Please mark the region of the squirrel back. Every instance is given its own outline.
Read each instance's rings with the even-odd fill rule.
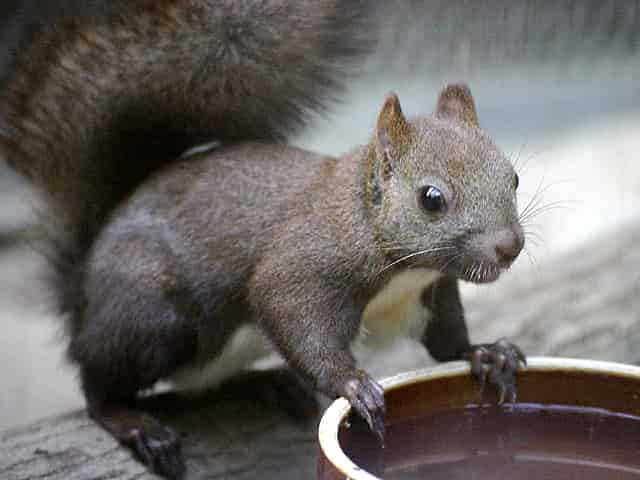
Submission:
[[[370,51],[374,2],[363,0],[273,0],[263,1],[193,0],[75,1],[48,2],[45,11],[35,15],[30,2],[24,2],[11,21],[23,24],[23,31],[13,43],[14,55],[4,61],[6,70],[0,77],[0,146],[10,166],[22,174],[40,191],[53,211],[53,227],[46,230],[55,247],[54,265],[63,284],[84,256],[110,212],[147,177],[191,147],[210,140],[227,143],[250,139],[281,140],[304,124],[309,110],[322,110],[341,87],[349,65]]]

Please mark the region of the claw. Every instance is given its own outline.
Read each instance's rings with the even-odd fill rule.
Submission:
[[[376,435],[382,447],[383,445],[384,447],[385,427],[384,421],[382,417],[376,417],[375,425],[372,429],[372,430]]]
[[[480,368],[480,372],[479,379],[480,383],[481,391],[483,391],[485,387],[491,371],[491,366],[486,364],[482,364]]]
[[[510,397],[509,399],[510,403],[515,403],[517,399],[517,391],[514,385],[514,387],[510,389]]]
[[[506,369],[511,372],[515,372],[519,370],[519,361],[516,356],[509,356],[506,360]]]
[[[487,353],[484,347],[480,347],[476,350],[474,350],[471,356],[471,364],[472,370],[475,375],[480,376],[483,374],[483,367],[486,363],[487,359],[486,358]]]
[[[519,362],[522,362],[525,366],[526,368],[527,362],[526,357],[525,355],[520,348],[520,347],[515,344],[510,344],[511,347],[515,352]]]
[[[507,363],[507,356],[501,353],[499,353],[495,355],[494,364],[494,369],[499,372],[503,371],[505,366]]]
[[[149,432],[138,429],[134,429],[130,431],[124,442],[131,446],[136,456],[145,464],[156,473],[167,478],[174,480],[180,480],[184,478],[186,469],[181,456],[179,441],[171,429],[159,428]]]
[[[347,381],[343,389],[344,395],[349,401],[352,407],[365,421],[371,430],[379,439],[381,444],[384,445],[384,436],[385,432],[384,417],[385,412],[384,391],[380,385],[363,372],[360,372],[358,378],[353,378]]]
[[[150,449],[147,446],[145,441],[144,436],[141,431],[136,429],[131,432],[131,435],[134,452],[138,455],[143,463],[147,465],[152,466],[154,462],[153,456]]]
[[[503,383],[499,383],[498,386],[499,393],[499,397],[498,404],[503,404],[504,402],[506,391],[507,390],[505,384]]]
[[[374,431],[374,426],[373,419],[370,413],[366,407],[359,401],[355,400],[352,405],[352,406],[366,422],[371,430]]]

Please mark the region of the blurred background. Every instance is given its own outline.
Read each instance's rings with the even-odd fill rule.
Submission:
[[[331,154],[341,154],[367,139],[386,91],[397,91],[404,110],[410,114],[432,112],[438,90],[447,82],[465,80],[473,90],[481,124],[513,160],[521,176],[520,200],[522,207],[538,192],[542,210],[534,221],[536,236],[528,241],[527,253],[520,256],[515,268],[494,285],[464,288],[465,297],[498,290],[516,276],[535,275],[539,266],[553,262],[558,254],[571,250],[620,225],[640,220],[640,2],[583,0],[545,1],[454,0],[387,1],[380,45],[345,94],[325,117],[316,117],[312,125],[292,142],[304,147]],[[65,364],[59,321],[47,313],[47,293],[42,287],[43,264],[23,240],[31,220],[30,207],[34,201],[28,189],[0,163],[0,393],[0,430],[83,405],[71,367]],[[408,367],[428,362],[426,353],[400,348],[392,354],[405,357]],[[7,53],[1,47],[11,23],[0,17],[0,66]],[[608,247],[616,250],[615,240]]]

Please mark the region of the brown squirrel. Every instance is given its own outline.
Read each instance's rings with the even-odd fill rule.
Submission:
[[[431,270],[421,299],[429,313],[419,334],[427,349],[436,360],[468,359],[476,376],[499,387],[502,397],[515,396],[514,374],[526,361],[518,348],[504,339],[488,346],[469,343],[457,281],[491,282],[516,259],[525,242],[516,207],[517,176],[508,160],[480,128],[470,89],[458,84],[443,88],[434,116],[405,119],[396,95],[386,97],[369,143],[337,160],[277,143],[304,122],[307,109],[319,109],[339,89],[346,66],[365,55],[372,44],[373,3],[365,0],[246,0],[138,0],[112,3],[89,13],[61,7],[46,21],[32,22],[0,89],[0,142],[10,165],[33,182],[49,199],[54,219],[45,221],[54,255],[54,286],[61,312],[69,317],[69,356],[78,365],[90,415],[156,472],[170,478],[183,478],[185,470],[176,433],[134,407],[136,395],[164,378],[190,384],[194,369],[209,369],[217,381],[243,367],[272,342],[294,370],[315,389],[330,396],[344,396],[377,434],[383,437],[384,397],[380,385],[356,366],[350,345],[358,335],[365,306],[398,273],[417,266]],[[190,147],[213,139],[223,145],[209,153],[181,156]]]

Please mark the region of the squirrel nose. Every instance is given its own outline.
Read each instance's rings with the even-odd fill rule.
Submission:
[[[518,256],[524,245],[524,236],[518,232],[510,230],[495,244],[495,252],[499,263],[504,266],[509,266]]]

